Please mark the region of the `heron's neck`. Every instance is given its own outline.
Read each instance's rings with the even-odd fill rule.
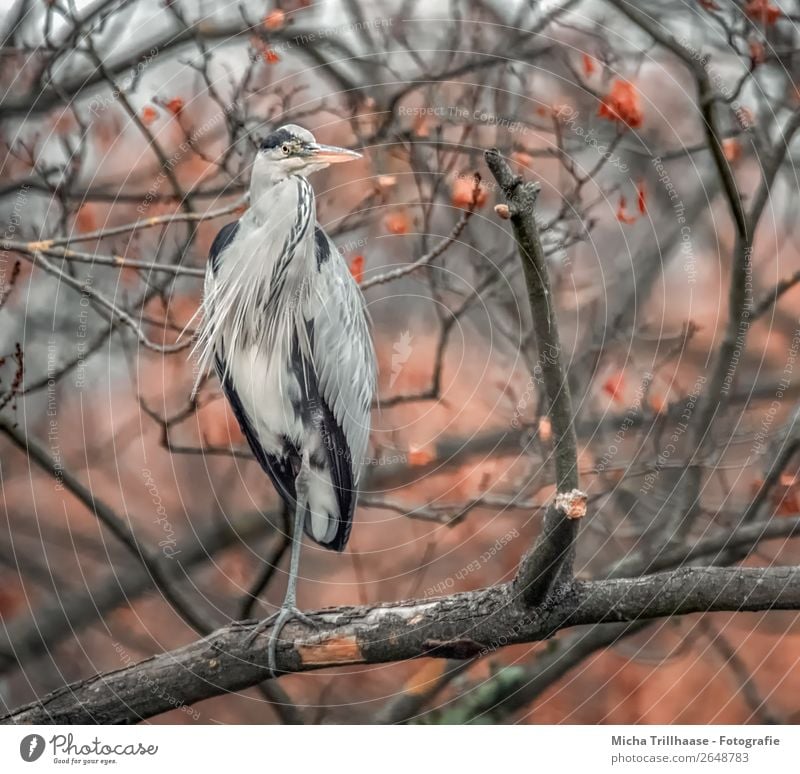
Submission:
[[[296,182],[296,177],[292,176],[271,177],[261,176],[257,179],[252,179],[250,189],[250,205],[253,215],[258,223],[264,223],[268,220],[275,218],[275,202],[279,188]]]
[[[279,185],[286,180],[283,178],[274,178],[261,175],[256,180],[255,176],[251,181],[250,190],[250,201],[251,207],[255,207],[269,197],[270,193]]]

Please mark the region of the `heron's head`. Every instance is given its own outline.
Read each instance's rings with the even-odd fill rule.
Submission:
[[[294,175],[306,175],[325,168],[329,165],[361,158],[361,154],[342,148],[318,143],[311,132],[296,125],[285,125],[266,136],[260,144],[253,170],[254,178],[276,181]]]

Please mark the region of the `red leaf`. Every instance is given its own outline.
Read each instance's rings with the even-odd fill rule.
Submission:
[[[142,123],[146,126],[148,126],[154,122],[158,116],[158,112],[153,106],[147,105],[142,109],[141,116]]]
[[[76,217],[76,228],[81,233],[85,233],[97,230],[97,224],[93,205],[89,204],[83,204],[78,211]]]
[[[534,161],[533,156],[526,152],[522,151],[516,151],[512,153],[510,158],[518,164],[526,168],[532,168]]]
[[[184,107],[184,102],[182,98],[175,97],[166,102],[163,106],[174,115],[179,115]]]
[[[627,204],[625,197],[621,195],[620,198],[616,214],[618,221],[627,224],[631,224],[636,221],[636,217],[627,214],[626,209]]]
[[[280,59],[279,55],[275,51],[271,49],[266,49],[263,53],[263,58],[267,63],[272,64],[279,63]]]
[[[741,145],[737,139],[729,138],[722,141],[722,145],[723,153],[727,161],[732,164],[738,161],[741,156]]]
[[[587,53],[583,53],[582,57],[583,73],[588,77],[592,75],[596,70],[596,66],[595,61],[593,57]]]
[[[281,29],[285,23],[285,12],[279,9],[274,9],[267,14],[263,21],[263,24],[265,28],[272,31]]]
[[[384,224],[387,230],[390,233],[397,235],[408,233],[410,225],[408,215],[404,212],[395,212],[388,215],[384,218]]]
[[[633,129],[641,126],[644,118],[637,90],[630,82],[622,79],[615,79],[608,94],[602,102],[598,111],[598,116],[625,124]]]
[[[622,395],[624,388],[624,372],[620,371],[607,379],[602,386],[602,390],[616,402],[620,402],[622,399]]]
[[[538,430],[540,440],[546,443],[552,439],[552,424],[550,418],[546,416],[539,417]]]
[[[787,473],[783,473],[780,478],[778,484],[772,494],[772,502],[776,509],[775,514],[781,516],[795,515],[800,513],[800,502],[797,491],[797,482],[794,475]]]
[[[454,206],[462,208],[467,208],[472,204],[475,187],[475,182],[473,177],[469,176],[459,176],[453,183],[451,191],[451,201]],[[482,207],[486,203],[488,195],[485,187],[479,184],[475,201],[478,208]]]
[[[748,17],[765,25],[773,25],[782,15],[782,11],[767,0],[749,0],[744,8],[744,12]]]
[[[637,207],[640,214],[646,214],[646,192],[645,188],[644,181],[640,181],[637,185]]]
[[[363,278],[365,263],[365,258],[361,255],[356,255],[351,261],[349,267],[350,272],[357,284],[361,284]]]
[[[408,461],[411,466],[419,466],[427,464],[434,459],[434,455],[428,450],[411,446],[408,453]]]

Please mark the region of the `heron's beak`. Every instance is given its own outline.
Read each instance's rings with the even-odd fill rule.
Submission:
[[[346,162],[361,158],[363,157],[360,153],[339,147],[315,143],[308,146],[308,156],[312,161],[317,162],[331,164]]]

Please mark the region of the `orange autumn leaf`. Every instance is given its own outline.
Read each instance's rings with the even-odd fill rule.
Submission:
[[[387,231],[392,234],[399,235],[407,233],[409,231],[410,225],[408,215],[404,212],[395,212],[388,215],[384,218],[384,225]]]
[[[738,161],[741,156],[741,145],[737,139],[729,138],[722,141],[722,146],[723,154],[728,162],[732,164]]]
[[[279,9],[272,9],[266,16],[263,21],[263,24],[266,29],[273,31],[281,29],[285,23],[285,12]]]
[[[625,197],[621,195],[620,198],[616,214],[617,220],[622,223],[629,224],[635,223],[636,217],[632,215],[628,215],[626,211],[627,203]]]
[[[538,433],[540,440],[546,443],[552,439],[552,424],[550,418],[546,416],[541,416],[538,422]]]
[[[754,21],[760,22],[765,25],[773,25],[782,15],[781,9],[771,4],[770,0],[749,0],[744,8],[745,14]]]
[[[642,125],[644,116],[642,111],[638,92],[632,83],[623,79],[615,79],[608,94],[599,107],[598,116],[625,124],[632,128],[637,128]]]
[[[596,70],[596,66],[594,58],[588,53],[583,53],[582,56],[583,73],[588,77],[592,75]]]
[[[511,159],[522,166],[527,168],[531,168],[533,164],[534,159],[531,155],[523,151],[516,151],[511,154]]]
[[[357,284],[362,284],[365,264],[365,259],[363,255],[357,255],[350,261],[349,268],[350,272]]]
[[[408,452],[408,461],[410,465],[415,466],[425,465],[434,460],[434,455],[428,450],[411,446]]]
[[[640,181],[637,185],[637,208],[640,214],[645,214],[647,209],[646,204],[646,192],[645,188],[644,181]]]
[[[179,115],[184,107],[184,102],[182,98],[175,97],[164,103],[163,106],[174,115]]]
[[[414,125],[414,130],[417,136],[424,138],[430,136],[430,128],[432,124],[432,119],[428,116],[423,114],[418,116],[415,120]]]
[[[141,120],[144,125],[147,126],[151,125],[156,119],[159,115],[157,110],[153,107],[148,105],[142,109],[141,116]]]
[[[279,55],[272,49],[266,49],[263,53],[263,58],[267,63],[272,64],[279,63],[280,59]]]
[[[775,514],[779,516],[792,516],[800,513],[800,503],[796,491],[787,491],[776,496],[776,507]]]
[[[454,182],[451,189],[451,201],[454,206],[462,208],[467,208],[471,206],[473,201],[473,196],[475,196],[475,206],[479,208],[485,205],[488,195],[485,187],[481,184],[478,185],[477,196],[475,193],[475,180],[470,176],[459,176]]]
[[[624,387],[624,372],[619,372],[609,377],[603,384],[602,387],[603,392],[607,394],[610,398],[616,402],[620,402],[622,399],[622,395]]]
[[[790,473],[783,473],[780,477],[778,484],[772,494],[772,502],[776,509],[774,514],[782,516],[797,515],[800,511],[800,501],[798,497],[796,477]]]
[[[97,225],[94,208],[91,204],[83,204],[78,211],[76,217],[76,228],[81,233],[85,233],[97,230]]]

